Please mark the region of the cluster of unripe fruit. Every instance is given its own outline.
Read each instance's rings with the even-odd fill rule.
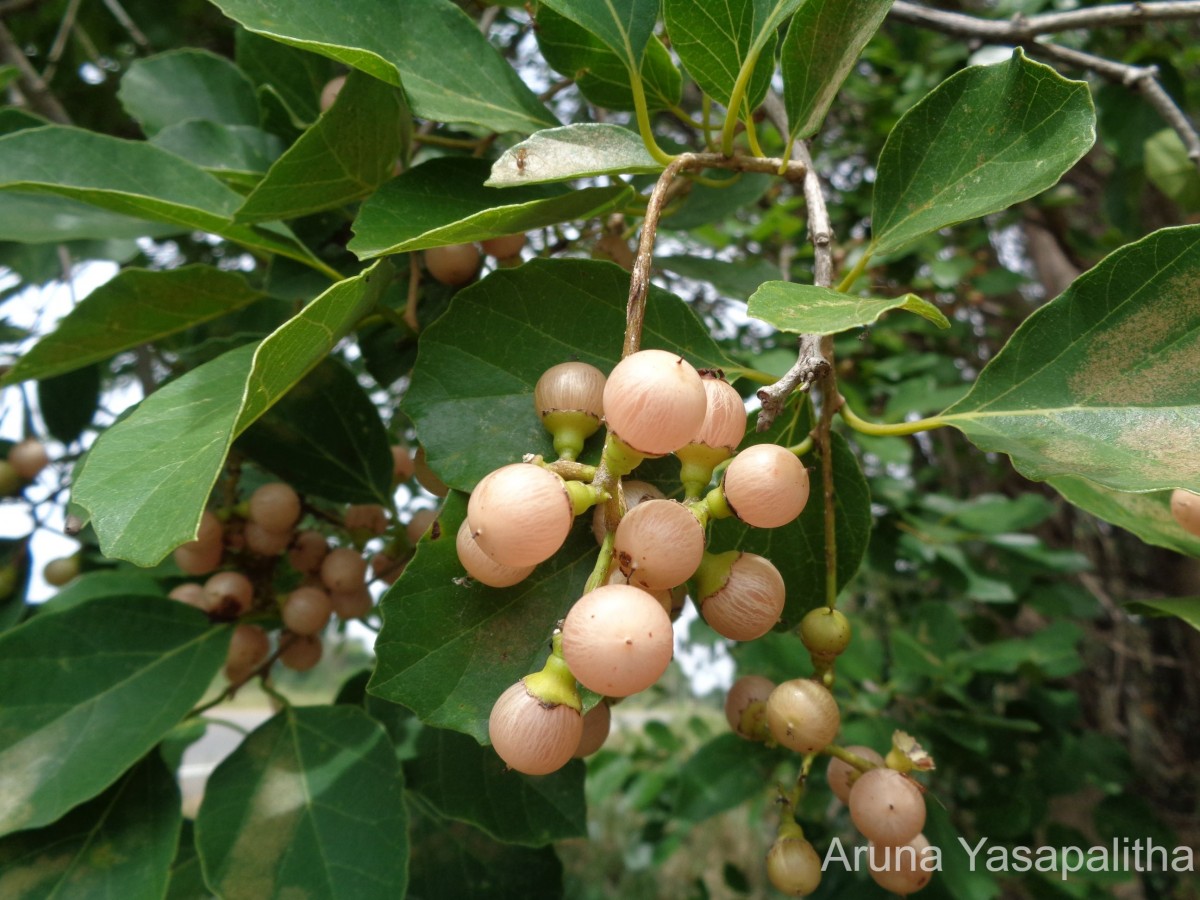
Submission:
[[[43,444],[35,439],[29,438],[12,445],[4,459],[0,461],[0,496],[6,497],[16,494],[39,475],[49,463],[49,456]]]
[[[756,444],[734,455],[745,434],[746,412],[740,396],[716,371],[699,372],[677,354],[647,349],[624,358],[608,376],[580,361],[556,365],[541,376],[533,393],[536,410],[553,439],[559,462],[547,464],[538,458],[501,467],[483,478],[472,493],[456,541],[459,559],[471,577],[494,588],[515,585],[561,548],[577,515],[595,507],[593,523],[602,554],[592,578],[561,624],[545,669],[508,688],[492,710],[488,728],[494,747],[511,769],[541,775],[558,769],[577,753],[586,723],[575,682],[605,698],[621,698],[651,687],[665,671],[673,652],[672,618],[688,581],[702,616],[718,633],[735,640],[749,640],[767,633],[780,618],[785,601],[783,579],[769,560],[744,552],[709,553],[705,529],[710,520],[733,516],[754,527],[779,527],[797,518],[809,496],[808,472],[793,452],[774,444]],[[679,458],[684,500],[669,500],[651,485],[624,480],[644,459],[672,454]],[[575,460],[603,422],[608,432],[599,467],[581,466]],[[708,491],[716,467],[727,463],[719,484]],[[607,716],[607,708],[595,707],[588,716]]]

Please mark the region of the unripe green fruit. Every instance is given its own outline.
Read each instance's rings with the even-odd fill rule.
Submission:
[[[803,754],[818,752],[832,742],[840,727],[840,713],[835,699],[828,689],[811,679],[796,679],[782,683],[774,689],[767,703],[767,721],[772,736],[777,743]]]
[[[803,897],[816,890],[821,880],[821,859],[810,843],[802,837],[779,837],[767,854],[767,872],[769,880],[780,891],[790,896]]]
[[[52,586],[60,587],[66,585],[78,575],[80,570],[80,564],[77,556],[70,556],[56,559],[49,561],[44,568],[43,575],[45,581]]]
[[[809,611],[801,620],[800,629],[801,640],[809,651],[814,659],[826,661],[834,659],[844,651],[850,642],[852,631],[850,623],[846,616],[838,610],[823,606]]]
[[[0,460],[0,497],[5,497],[12,496],[18,493],[24,485],[24,481],[13,466],[7,460]]]
[[[473,280],[478,272],[481,260],[480,254],[474,244],[457,244],[430,248],[424,252],[425,265],[430,275],[436,280],[448,286],[462,286]]]

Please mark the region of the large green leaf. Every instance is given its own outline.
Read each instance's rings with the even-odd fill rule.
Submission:
[[[264,297],[249,286],[242,275],[203,265],[192,265],[170,270],[125,269],[78,303],[56,328],[22,356],[3,378],[4,385],[56,375],[107,359],[120,352],[169,336],[237,310]]]
[[[104,793],[73,810],[57,822],[35,830],[21,832],[0,840],[0,896],[33,900],[72,897],[120,898],[124,900],[160,900],[165,892],[181,826],[179,788],[158,754],[152,752]]]
[[[1073,504],[1106,521],[1132,532],[1145,542],[1181,553],[1200,558],[1200,538],[1184,530],[1173,517],[1170,508],[1171,491],[1133,493],[1111,490],[1081,478],[1063,475],[1048,479],[1048,483]]]
[[[707,742],[688,758],[679,769],[674,812],[679,819],[690,822],[697,822],[725,811],[769,790],[771,772],[781,755],[766,749],[763,745],[749,742],[735,734],[726,732]]]
[[[0,637],[0,783],[0,834],[51,823],[73,806],[98,794],[161,739],[201,697],[225,659],[229,629],[212,626],[200,611],[161,598],[112,597],[93,600],[51,616],[37,616]]]
[[[894,309],[903,309],[916,314],[943,328],[949,327],[949,322],[935,305],[913,294],[887,299],[865,298],[818,286],[778,281],[770,281],[760,285],[748,302],[748,313],[782,331],[793,333],[833,334],[874,323],[885,313]]]
[[[123,214],[211,232],[253,249],[284,255],[336,275],[321,263],[282,226],[250,227],[232,224],[232,217],[241,202],[240,195],[200,168],[171,153],[144,142],[128,141],[71,127],[54,125],[20,131],[0,138],[0,189],[57,195]]]
[[[582,123],[540,131],[506,151],[493,165],[486,185],[498,187],[559,181],[601,175],[657,173],[663,168],[648,152],[639,134],[621,126],[597,123]]]
[[[392,0],[349,0],[317,8],[305,0],[212,0],[221,10],[251,31],[327,56],[361,70],[385,82],[405,89],[417,116],[444,122],[472,123],[500,132],[528,132],[559,124],[469,18],[449,0],[422,0],[418,3],[395,4]]]
[[[425,537],[399,580],[382,598],[383,627],[375,646],[378,662],[368,689],[373,694],[408,707],[427,725],[466,733],[480,743],[486,743],[488,716],[495,701],[508,686],[543,665],[552,629],[579,596],[595,562],[598,548],[588,523],[578,522],[562,551],[517,586],[498,590],[467,579],[457,557],[455,538],[466,511],[466,496],[455,491],[448,497],[438,519],[438,537]]]
[[[192,119],[171,125],[156,133],[150,140],[152,144],[192,162],[197,166],[230,182],[252,188],[267,171],[271,164],[283,151],[283,142],[274,135],[253,126],[228,126],[206,120]]]
[[[795,521],[775,529],[752,528],[729,518],[714,523],[708,549],[715,553],[735,549],[764,556],[774,564],[783,576],[787,589],[785,605],[778,628],[784,630],[795,626],[808,610],[824,603],[826,584],[824,520],[821,460],[814,452],[801,459],[810,468],[810,496],[805,508]],[[854,453],[840,435],[834,434],[832,439],[835,510],[835,532],[837,563],[836,578],[839,591],[854,577],[866,552],[871,528],[870,490]],[[750,419],[746,444],[772,442],[787,446],[795,445],[805,438],[813,427],[807,404],[800,404],[764,432],[754,432],[754,415]]]
[[[805,0],[793,18],[781,48],[781,67],[784,85],[784,99],[791,137],[805,138],[818,130],[842,83],[850,72],[866,44],[882,23],[893,0]]]
[[[253,423],[321,361],[336,344],[374,304],[390,279],[391,268],[385,261],[360,275],[337,283],[260,343],[235,349],[191,371],[151,394],[126,418],[109,428],[94,444],[75,477],[73,501],[89,513],[103,553],[144,565],[154,565],[175,547],[195,537],[202,511],[233,439]]]
[[[353,226],[354,236],[346,246],[362,260],[389,254],[489,239],[562,222],[599,216],[623,204],[633,191],[625,184],[571,191],[557,185],[537,185],[503,190],[484,186],[492,164],[482,159],[442,157],[423,163],[391,181],[365,201]]]
[[[237,29],[235,36],[235,56],[238,67],[256,84],[260,92],[274,95],[285,109],[293,126],[304,129],[320,116],[319,99],[322,89],[330,78],[331,60],[243,29]]]
[[[137,238],[142,236],[163,237],[186,231],[187,227],[166,224],[120,214],[62,196],[5,190],[0,192],[0,240],[32,244],[79,240],[101,240]]]
[[[561,362],[576,358],[609,372],[621,356],[629,273],[610,263],[584,260],[533,260],[519,267],[497,271],[456,295],[447,313],[422,333],[417,361],[403,408],[414,424],[430,465],[449,486],[468,491],[489,471],[531,452],[553,455],[552,442],[533,412],[533,389],[544,370]],[[651,287],[646,313],[643,346],[677,350],[697,367],[718,368],[729,365],[702,324],[684,303],[669,293]],[[495,348],[487,360],[479,357],[480,346]]]
[[[370,503],[391,505],[393,465],[388,436],[376,407],[347,367],[329,358],[303,379],[238,439],[238,448],[300,492],[344,503]]]
[[[658,14],[659,0],[542,0],[543,5],[566,17],[599,39],[621,58],[629,72],[639,72],[647,43],[651,40]]]
[[[444,817],[466,822],[505,843],[539,847],[560,839],[581,837],[586,834],[586,805],[583,792],[585,768],[581,762],[573,762],[549,776],[529,777],[509,770],[493,750],[481,746],[468,735],[436,728],[424,728],[417,741],[418,756],[405,764],[406,779],[410,789],[420,794]]]
[[[607,109],[634,110],[635,103],[628,66],[623,56],[586,29],[543,4],[538,8],[536,33],[540,50],[548,64],[563,75],[573,78],[579,89],[590,102]],[[657,37],[651,36],[642,58],[641,73],[648,109],[668,109],[679,104],[682,94],[682,75],[673,62],[667,49]]]
[[[171,51],[134,61],[122,77],[118,97],[126,112],[138,122],[147,135],[153,135],[170,125],[196,119],[227,125],[258,126],[260,122],[257,97],[252,83],[230,60],[202,49],[188,48]]]
[[[774,49],[778,27],[800,6],[801,0],[663,0],[663,14],[672,45],[687,70],[705,93],[728,107],[736,85],[746,66],[755,66],[744,92],[751,108],[757,107],[764,98],[774,71]]]
[[[40,380],[37,384],[38,405],[49,434],[65,444],[74,443],[92,422],[99,407],[101,392],[101,373],[99,364],[94,364],[67,373]]]
[[[254,731],[211,775],[196,822],[196,843],[207,884],[224,900],[269,900],[300,896],[392,900],[405,894],[408,860],[407,814],[402,771],[383,727],[355,707],[343,705],[300,708],[289,706]]]
[[[1200,631],[1200,598],[1174,598],[1137,601],[1127,605],[1128,610],[1139,614],[1155,616],[1174,616],[1180,618],[1193,628]]]
[[[1053,185],[1095,142],[1095,112],[1087,83],[1064,79],[1048,66],[1028,60],[1019,48],[1010,60],[997,65],[967,67],[942,83],[901,118],[887,139],[879,159],[872,209],[872,252],[880,254],[898,251],[939,228],[995,212],[1035,195]]]
[[[1022,475],[1035,480],[1070,474],[1119,491],[1153,491],[1181,487],[1200,492],[1200,467],[1192,450],[1200,441],[1200,225],[1158,231],[1113,253],[1075,281],[1061,296],[1032,313],[983,371],[968,394],[941,416],[983,450],[1006,452]]]
[[[240,221],[287,219],[343,205],[368,195],[392,176],[395,163],[404,151],[412,120],[402,93],[394,87],[358,71],[351,73],[332,107],[273,165],[268,173],[247,198],[236,214]]]

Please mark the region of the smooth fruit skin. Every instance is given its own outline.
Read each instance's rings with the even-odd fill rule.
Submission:
[[[246,523],[243,533],[246,547],[253,553],[260,556],[271,557],[280,555],[287,550],[291,542],[292,536],[291,531],[276,532],[265,529],[256,522],[251,521]]]
[[[202,585],[194,582],[187,582],[176,586],[168,594],[169,598],[198,608],[206,612],[208,611],[208,597]]]
[[[276,482],[263,485],[254,491],[249,500],[248,518],[268,531],[279,533],[287,532],[295,526],[299,519],[302,511],[300,498],[291,486],[281,482]]]
[[[481,258],[480,253],[473,244],[457,244],[431,248],[424,252],[425,265],[430,275],[436,280],[448,286],[459,286],[467,284],[474,279],[479,269]]]
[[[877,844],[893,847],[911,841],[924,827],[926,815],[925,802],[920,790],[914,783],[897,771],[886,768],[877,768],[864,773],[856,780],[850,792],[848,806],[852,820],[864,837]]]
[[[303,586],[293,591],[284,603],[281,613],[283,625],[296,634],[308,636],[317,634],[323,630],[330,620],[333,610],[333,605],[328,593],[314,586]]]
[[[239,625],[235,629],[230,641],[225,668],[225,675],[231,683],[244,681],[269,655],[270,645],[266,632],[260,627],[251,625]]]
[[[315,636],[296,636],[280,654],[279,659],[284,666],[298,672],[308,671],[318,663],[322,655],[323,649],[321,639]]]
[[[688,508],[675,500],[645,500],[627,513],[618,526],[614,537],[613,556],[631,584],[651,590],[671,589],[685,582],[699,568],[704,552],[704,528]]]
[[[809,611],[801,620],[800,629],[801,640],[814,659],[829,661],[844,652],[850,641],[852,632],[850,622],[844,614],[837,610],[822,606]]]
[[[768,699],[766,713],[768,726],[775,741],[781,745],[804,754],[818,752],[832,742],[840,727],[840,713],[836,701],[828,689],[811,679],[795,679],[779,684]]]
[[[851,789],[860,774],[858,769],[837,758],[831,758],[826,775],[828,783],[835,796],[844,803],[848,803]],[[853,745],[844,748],[849,752],[869,762],[874,763],[878,766],[884,766],[884,758],[872,748],[861,745]]]
[[[820,857],[810,843],[803,838],[789,837],[778,839],[767,854],[767,870],[768,878],[777,889],[790,896],[802,897],[812,893],[819,886],[822,874]]]
[[[602,700],[583,716],[583,728],[579,742],[573,754],[573,758],[583,758],[591,755],[599,750],[607,739],[611,726],[611,708],[606,701]]]
[[[507,688],[493,706],[489,718],[489,737],[494,749],[509,768],[530,775],[543,775],[556,771],[567,763],[578,746],[583,732],[583,720],[578,711],[564,704],[548,705],[530,694],[523,680]]]
[[[14,445],[9,451],[7,458],[8,462],[20,477],[26,481],[33,481],[49,463],[49,458],[45,448],[37,439],[28,438]]]
[[[364,585],[366,580],[367,563],[358,551],[352,548],[339,548],[330,552],[322,562],[320,571],[322,582],[331,591],[353,591]]]
[[[371,594],[365,585],[357,591],[339,592],[332,592],[329,596],[334,613],[342,620],[366,618],[372,610],[374,601]]]
[[[483,252],[500,260],[506,260],[518,256],[526,243],[526,236],[523,232],[489,239],[482,241],[481,245]]]
[[[204,590],[208,597],[208,608],[214,616],[225,618],[234,618],[249,610],[253,602],[253,585],[247,577],[239,572],[228,571],[216,573],[205,582]]]
[[[295,536],[289,551],[289,561],[293,568],[304,574],[313,574],[317,572],[329,551],[328,544],[324,535],[316,531],[304,531]]]
[[[1178,524],[1192,535],[1200,536],[1200,495],[1182,489],[1178,489],[1172,492],[1170,504],[1172,514]]]
[[[767,528],[779,527],[793,521],[803,510],[808,500],[810,488],[808,472],[798,458],[785,448],[774,444],[760,444],[750,446],[739,453],[729,465],[723,478],[723,485],[726,502],[740,520],[754,527]]]
[[[624,697],[647,688],[660,678],[673,656],[673,634],[669,616],[657,600],[643,590],[627,585],[604,585],[586,594],[572,606],[562,626],[562,654],[571,671],[579,682],[590,690],[608,697]]]
[[[80,566],[78,557],[72,556],[55,559],[48,562],[44,568],[43,577],[48,584],[58,587],[64,586],[72,580],[79,574]]]
[[[869,845],[869,872],[873,880],[884,889],[903,896],[919,891],[929,883],[932,878],[937,860],[931,850],[931,846],[924,834],[919,834],[904,845],[896,847],[881,847],[873,843]]]
[[[610,432],[632,449],[645,456],[658,456],[671,453],[688,443],[703,423],[707,407],[707,396],[699,375],[691,365],[675,354],[660,350],[643,350],[626,357],[613,370],[605,384],[603,400],[606,421]]]
[[[405,527],[409,542],[414,545],[418,543],[422,537],[438,519],[438,509],[421,509],[414,512],[410,520]]]
[[[513,567],[537,565],[554,555],[566,539],[574,517],[573,507],[562,479],[546,469],[527,463],[506,465],[490,473],[479,482],[469,499],[467,517],[472,524],[474,541],[483,552],[502,565]]]
[[[500,588],[514,585],[525,579],[535,569],[532,565],[519,567],[505,566],[495,561],[480,549],[473,538],[469,521],[464,518],[456,536],[456,550],[460,562],[471,577],[488,586]]]
[[[393,445],[391,449],[393,460],[393,481],[398,484],[411,478],[414,473],[414,460],[407,447],[400,445]]]

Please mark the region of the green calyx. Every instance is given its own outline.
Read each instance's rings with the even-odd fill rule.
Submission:
[[[596,486],[578,481],[564,481],[564,488],[572,505],[573,515],[577,516],[590,509],[598,503],[604,502],[609,499],[609,494]]]
[[[603,464],[607,466],[609,472],[618,477],[623,477],[629,474],[647,457],[630,447],[610,432],[606,441],[603,456]]]
[[[742,556],[742,551],[733,550],[715,554],[705,551],[700,564],[692,578],[695,588],[694,595],[702,605],[704,600],[720,591],[728,582],[733,564]]]
[[[724,494],[723,485],[718,485],[705,495],[703,502],[705,508],[710,519],[721,519],[733,517],[735,513],[728,503]]]
[[[560,459],[575,460],[582,451],[585,441],[599,429],[600,421],[596,416],[581,410],[551,410],[543,413],[541,417],[542,424],[552,436],[555,450]]]
[[[693,443],[677,450],[675,454],[681,463],[680,478],[687,499],[698,499],[711,481],[714,468],[732,456],[732,451],[727,448],[714,448],[703,444]]]
[[[556,633],[553,639],[553,650],[541,671],[527,676],[522,679],[528,693],[544,705],[552,707],[564,705],[582,713],[582,702],[574,677],[561,654],[561,633]]]

